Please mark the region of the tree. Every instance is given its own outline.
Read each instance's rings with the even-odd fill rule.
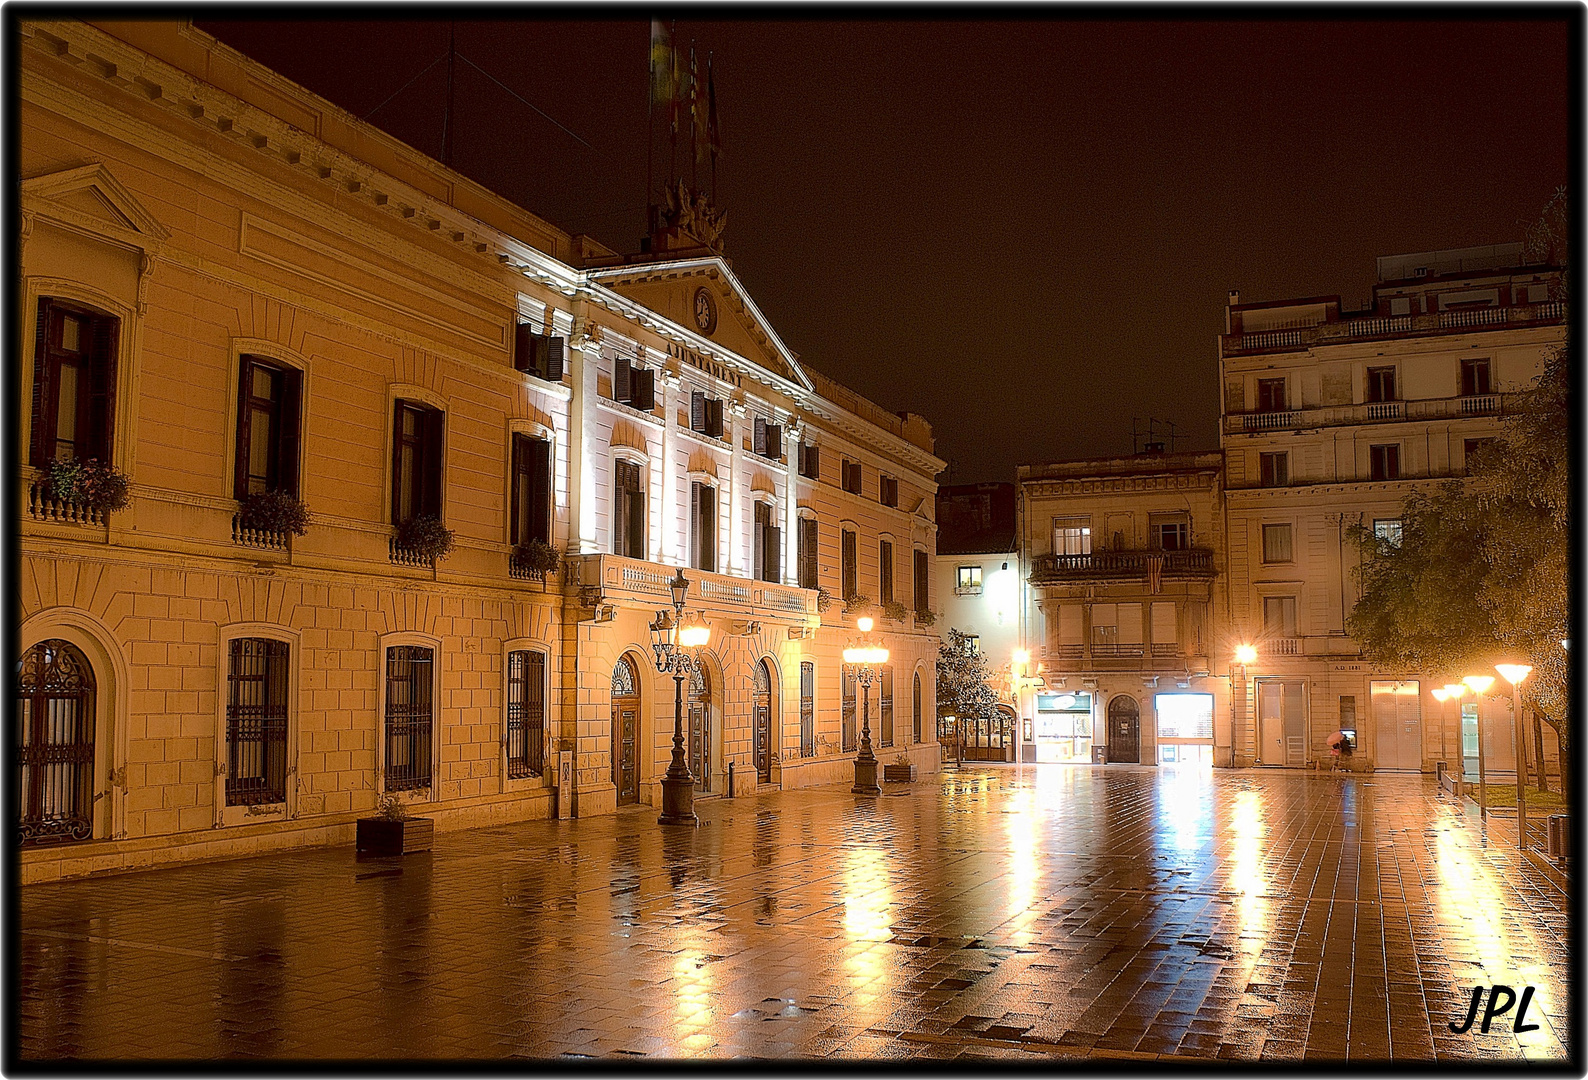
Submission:
[[[1569,340],[1549,355],[1534,386],[1517,396],[1518,406],[1505,420],[1505,436],[1476,456],[1465,478],[1442,484],[1436,494],[1415,493],[1404,502],[1400,543],[1391,547],[1360,525],[1350,532],[1365,556],[1358,571],[1363,594],[1346,622],[1368,660],[1401,669],[1457,676],[1483,669],[1500,653],[1523,654],[1534,669],[1522,688],[1522,699],[1557,732],[1563,763],[1569,759],[1569,664],[1561,641],[1571,636],[1569,599],[1571,452],[1570,388],[1572,344]],[[1561,264],[1567,251],[1566,199],[1561,189],[1528,235],[1529,262]],[[1552,299],[1566,299],[1565,274]]]
[[[946,641],[940,644],[938,660],[936,666],[936,697],[940,714],[974,718],[985,718],[993,715],[997,698],[989,683],[990,673],[986,657],[976,650],[971,640],[961,631],[950,628]]]

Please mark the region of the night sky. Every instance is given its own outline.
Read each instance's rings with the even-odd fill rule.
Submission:
[[[1127,21],[1119,21],[876,22],[678,21],[675,41],[715,53],[722,145],[717,199],[728,215],[724,254],[781,337],[804,360],[892,410],[914,410],[932,421],[949,483],[1012,479],[1016,463],[1132,452],[1132,419],[1174,421],[1180,450],[1217,448],[1217,346],[1228,288],[1247,301],[1339,293],[1348,307],[1370,295],[1376,255],[1516,241],[1568,174],[1568,32],[1563,8],[1555,21]],[[458,170],[560,227],[632,253],[645,227],[648,21],[631,18],[599,22],[458,21],[452,163]],[[448,22],[200,21],[199,27],[355,114],[372,122],[429,155],[441,156],[447,60]],[[473,64],[534,105],[523,105]]]

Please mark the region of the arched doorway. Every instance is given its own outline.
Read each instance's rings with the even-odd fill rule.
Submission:
[[[628,655],[620,658],[613,670],[611,685],[612,776],[616,789],[616,801],[618,806],[637,804],[639,800],[639,775],[637,757],[637,744],[639,701],[637,671]]]
[[[687,701],[689,769],[695,780],[696,791],[708,792],[712,789],[711,758],[712,732],[711,727],[711,678],[704,664],[697,665],[690,678]]]
[[[772,701],[772,678],[768,662],[763,659],[755,665],[755,693],[753,710],[754,758],[759,784],[770,784],[772,779],[773,744]]]
[[[50,638],[28,649],[18,666],[17,715],[19,839],[22,844],[39,844],[90,839],[92,833],[95,704],[96,684],[91,666],[79,650],[65,641]]]
[[[1107,759],[1109,763],[1140,763],[1139,730],[1139,704],[1129,695],[1117,695],[1110,699],[1107,709],[1108,736],[1107,741]]]

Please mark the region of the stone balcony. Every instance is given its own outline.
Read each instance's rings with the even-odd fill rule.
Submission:
[[[1308,326],[1221,335],[1221,347],[1224,357],[1276,352],[1304,351],[1316,347],[1370,340],[1431,336],[1494,329],[1513,329],[1561,322],[1565,316],[1565,302],[1556,300],[1541,303],[1456,310],[1413,316],[1373,316],[1350,318]]]
[[[669,584],[680,568],[606,553],[599,553],[565,557],[562,570],[564,585],[578,590],[584,607],[627,602],[625,606],[671,608],[672,600]],[[749,619],[757,616],[799,621],[816,614],[816,591],[684,567],[689,586],[685,609],[721,612],[726,609]]]
[[[1497,417],[1506,415],[1507,407],[1514,402],[1516,395],[1492,393],[1448,398],[1421,400],[1401,400],[1317,407],[1292,410],[1225,414],[1224,425],[1226,434],[1249,434],[1278,431],[1402,422],[1420,422],[1488,416]]]
[[[1083,554],[1047,554],[1034,557],[1029,582],[1034,586],[1097,581],[1148,581],[1155,572],[1164,580],[1206,580],[1215,575],[1212,549],[1191,548],[1182,550],[1126,550],[1100,551]]]

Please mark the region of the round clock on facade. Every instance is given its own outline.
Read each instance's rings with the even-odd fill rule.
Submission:
[[[704,287],[698,287],[694,295],[694,317],[697,327],[702,333],[709,335],[714,332],[717,322],[717,313],[715,301],[708,289]]]

